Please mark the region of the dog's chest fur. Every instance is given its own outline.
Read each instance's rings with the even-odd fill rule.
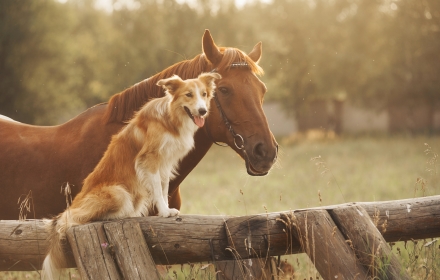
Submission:
[[[194,137],[193,139],[194,132],[186,131],[181,131],[181,133],[178,137],[169,133],[165,133],[162,137],[161,146],[160,144],[159,153],[161,156],[162,167],[163,171],[168,172],[171,180],[177,175],[176,169],[179,162],[194,146]]]

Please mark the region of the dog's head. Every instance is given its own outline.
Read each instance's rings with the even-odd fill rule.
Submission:
[[[209,110],[210,101],[214,94],[215,86],[215,80],[221,78],[221,75],[217,73],[201,73],[198,78],[192,79],[182,80],[179,76],[175,75],[169,78],[160,80],[158,81],[157,85],[163,87],[166,91],[166,93],[172,96],[173,107],[185,111],[189,118],[191,118],[198,127],[203,127],[207,115]]]

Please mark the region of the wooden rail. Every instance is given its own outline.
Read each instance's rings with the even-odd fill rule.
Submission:
[[[220,216],[183,215],[172,218],[146,217],[93,223],[72,228],[67,234],[72,247],[68,249],[70,261],[69,267],[77,266],[79,254],[83,263],[87,256],[87,251],[92,252],[91,248],[112,255],[107,246],[116,242],[111,233],[116,228],[122,228],[127,225],[138,224],[154,263],[159,264],[170,264],[203,262],[266,257],[306,252],[315,264],[318,270],[324,278],[338,275],[343,279],[377,273],[370,270],[373,263],[389,256],[390,252],[386,242],[440,237],[440,195],[421,198],[380,202],[353,203],[315,208],[237,217]],[[39,219],[25,221],[0,221],[0,270],[35,270],[40,268],[46,252],[47,245],[43,222]],[[398,267],[398,260],[391,258],[388,273],[388,279],[408,279]],[[86,243],[86,251],[80,252]],[[142,268],[145,264],[136,264]],[[376,250],[379,246],[384,250]],[[371,256],[377,257],[375,261]],[[129,267],[135,264],[123,266]]]

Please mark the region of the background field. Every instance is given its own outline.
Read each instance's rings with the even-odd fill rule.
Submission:
[[[246,174],[244,163],[231,149],[213,146],[207,155],[184,182],[181,189],[183,202],[181,214],[216,214],[239,215],[262,213],[266,211],[264,207],[270,212],[343,203],[355,201],[374,201],[402,199],[425,195],[440,194],[439,177],[435,172],[433,165],[428,162],[434,155],[425,153],[429,144],[433,152],[440,152],[440,137],[400,137],[346,137],[329,140],[308,141],[286,144],[281,139],[279,163],[266,177],[251,177]],[[422,192],[420,184],[416,184],[418,177],[427,180],[426,189]],[[417,185],[419,190],[415,192]]]

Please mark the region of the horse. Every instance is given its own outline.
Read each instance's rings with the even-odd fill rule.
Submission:
[[[63,124],[54,126],[35,126],[0,118],[0,219],[17,219],[22,212],[27,210],[30,218],[50,217],[64,211],[70,201],[81,189],[84,180],[93,170],[103,155],[113,135],[117,134],[143,105],[150,100],[164,95],[164,91],[155,85],[158,81],[176,74],[183,79],[195,78],[203,72],[217,72],[223,77],[215,83],[217,88],[209,116],[203,128],[198,130],[194,137],[195,147],[180,163],[177,169],[178,176],[169,183],[169,206],[180,210],[182,203],[180,195],[180,185],[186,177],[200,161],[214,143],[224,143],[233,149],[244,160],[247,173],[252,176],[264,176],[269,172],[277,158],[278,145],[270,129],[262,107],[266,86],[259,78],[264,72],[258,64],[262,55],[262,42],[257,43],[248,54],[234,47],[217,47],[209,30],[205,30],[202,39],[202,53],[197,55],[192,59],[181,61],[150,77],[112,96],[108,102],[96,105]]]

